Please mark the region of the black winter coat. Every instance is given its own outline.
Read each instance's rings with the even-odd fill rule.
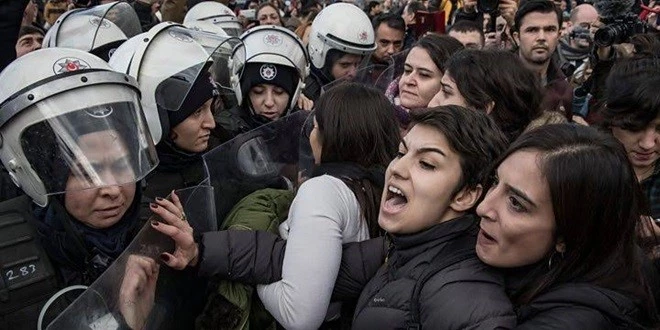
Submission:
[[[609,329],[645,329],[637,323],[640,319],[640,310],[629,297],[611,290],[586,283],[568,283],[555,286],[548,291],[535,298],[531,303],[518,307],[518,320],[519,326],[515,329],[546,329],[569,330],[594,329],[604,330]]]
[[[506,329],[515,327],[516,319],[512,305],[506,295],[503,274],[479,261],[473,251],[476,241],[476,220],[474,216],[468,215],[438,225],[417,234],[392,236],[392,248],[388,260],[366,286],[359,299],[353,323],[353,329],[399,329],[411,327],[413,315],[418,317],[420,327],[428,329],[494,329],[500,327]],[[418,280],[444,260],[451,260],[461,249],[470,249],[472,253],[465,260],[449,265],[435,272],[423,283]],[[411,312],[411,297],[417,284],[422,287],[417,301],[419,305],[418,314]]]

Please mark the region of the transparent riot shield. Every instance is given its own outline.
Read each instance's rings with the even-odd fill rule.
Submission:
[[[58,47],[79,49],[101,57],[107,61],[117,47],[130,38],[142,32],[139,19],[133,8],[127,2],[114,2],[89,8],[73,10],[62,15],[49,30],[43,42],[44,47]]]
[[[53,306],[62,305],[62,300],[67,300],[64,295],[51,298],[52,304],[44,306],[40,318],[41,329],[90,329],[194,329],[194,319],[203,306],[205,282],[190,271],[176,271],[165,265],[160,265],[159,256],[162,252],[174,252],[174,242],[168,237],[156,231],[149,225],[150,221],[157,220],[157,216],[152,216],[128,247],[120,256],[101,276],[61,313]],[[209,186],[198,186],[177,191],[187,217],[195,232],[203,232],[217,230],[214,217],[213,188]]]
[[[230,210],[244,197],[258,190],[266,188],[285,189],[293,189],[298,180],[299,141],[302,127],[309,113],[301,110],[290,115],[246,133],[239,135],[233,139],[213,149],[203,156],[209,182],[214,187],[216,199],[216,213],[220,228]]]

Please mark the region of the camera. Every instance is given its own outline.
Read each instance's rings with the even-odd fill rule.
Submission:
[[[599,46],[604,47],[625,42],[634,35],[640,33],[647,33],[647,25],[639,19],[638,16],[632,13],[628,13],[614,18],[605,22],[607,25],[597,30],[594,36],[594,42]]]

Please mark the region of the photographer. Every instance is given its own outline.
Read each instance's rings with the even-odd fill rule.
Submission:
[[[586,116],[587,121],[591,124],[602,122],[602,117],[599,111],[607,95],[607,90],[605,81],[615,61],[619,58],[632,56],[634,47],[629,42],[634,35],[645,33],[649,28],[633,11],[633,0],[607,0],[596,3],[595,7],[600,18],[591,25],[591,31],[594,35],[594,48],[592,62],[593,72],[582,88],[575,91],[577,96],[591,95]]]

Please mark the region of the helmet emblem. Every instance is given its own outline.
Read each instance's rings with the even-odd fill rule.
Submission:
[[[272,80],[276,77],[277,73],[277,70],[275,66],[271,64],[263,64],[260,69],[260,74],[263,79],[268,81]]]
[[[103,19],[99,17],[93,17],[89,19],[90,24],[94,26],[98,26],[101,28],[110,28],[111,26],[109,22],[105,19]]]
[[[168,33],[171,37],[179,41],[189,43],[193,42],[193,38],[189,35],[185,33],[180,31],[170,30]]]
[[[91,66],[82,60],[75,58],[63,58],[55,62],[53,66],[53,70],[56,74],[76,71],[82,69],[86,69]]]
[[[113,113],[113,108],[108,106],[100,106],[91,108],[85,110],[86,113],[95,118],[104,118],[108,116]]]
[[[273,46],[275,47],[281,45],[283,41],[281,36],[279,36],[275,34],[267,34],[264,38],[263,40],[266,45]]]
[[[358,35],[360,41],[366,41],[368,37],[368,33],[366,31],[362,31],[361,33],[360,31],[359,37]]]

